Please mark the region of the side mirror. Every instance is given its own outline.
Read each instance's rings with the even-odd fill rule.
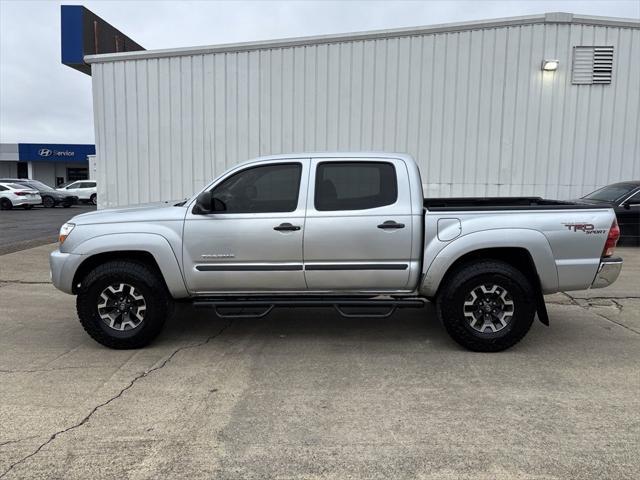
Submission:
[[[198,215],[209,214],[212,210],[212,193],[209,191],[205,191],[198,195],[193,209],[193,213]]]

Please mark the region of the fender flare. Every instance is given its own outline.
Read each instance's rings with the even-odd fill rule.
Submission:
[[[89,239],[76,246],[73,253],[86,257],[82,263],[95,255],[105,253],[112,253],[120,251],[132,251],[148,253],[152,255],[158,266],[161,274],[169,291],[174,298],[183,298],[189,295],[177,258],[167,239],[161,235],[152,233],[117,233],[97,236]]]
[[[429,298],[435,296],[444,277],[454,263],[465,255],[475,251],[493,248],[520,248],[526,250],[531,256],[540,281],[541,293],[551,293],[557,291],[559,283],[556,263],[551,247],[545,235],[539,231],[528,229],[493,229],[472,233],[459,237],[451,242],[439,251],[429,265],[425,269],[422,282],[419,289],[420,293]]]

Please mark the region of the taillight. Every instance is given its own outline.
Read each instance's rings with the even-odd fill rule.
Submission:
[[[18,196],[26,196],[27,194],[26,192],[20,191],[15,191],[14,194]]]
[[[617,220],[614,218],[613,222],[609,231],[602,255],[602,257],[611,257],[613,254],[618,240],[620,236],[620,229],[618,225]]]

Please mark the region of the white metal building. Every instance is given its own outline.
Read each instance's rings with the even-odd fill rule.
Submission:
[[[204,47],[122,53],[84,57],[92,68],[100,207],[133,204],[186,197],[231,165],[259,155],[295,151],[362,150],[409,152],[419,163],[427,196],[537,195],[569,199],[616,180],[640,179],[640,20],[580,16],[563,12],[531,16],[404,29]],[[557,71],[543,71],[543,60],[557,60]]]

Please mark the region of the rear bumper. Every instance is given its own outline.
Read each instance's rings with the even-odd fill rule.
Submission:
[[[603,288],[608,286],[615,282],[619,275],[622,268],[623,260],[618,257],[613,258],[607,258],[601,260],[597,273],[591,285],[591,288]]]
[[[14,206],[33,205],[37,205],[41,203],[42,203],[42,201],[41,197],[36,197],[38,198],[22,199],[18,199],[12,202]]]

